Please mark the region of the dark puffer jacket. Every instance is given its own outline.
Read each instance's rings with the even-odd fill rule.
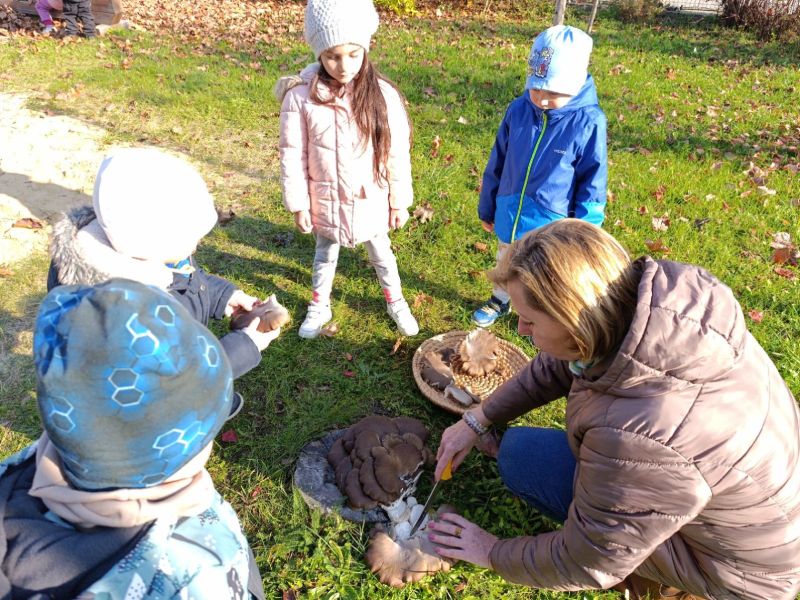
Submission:
[[[162,264],[130,258],[115,251],[97,222],[94,211],[91,207],[82,207],[69,212],[56,224],[51,245],[51,264],[49,269],[47,286],[49,290],[58,285],[86,284],[94,285],[115,277],[122,277],[158,287],[165,290],[178,301],[202,324],[207,325],[211,319],[222,319],[229,299],[236,289],[234,284],[220,277],[209,274],[198,268],[189,276],[174,273]],[[256,345],[248,335],[241,331],[232,331],[219,339],[229,358],[234,378],[238,378],[260,364],[261,354]]]
[[[742,311],[731,290],[699,267],[642,258],[638,305],[628,332],[617,354],[578,378],[571,375],[566,364],[542,353],[487,401],[484,410],[489,419],[500,424],[566,394],[567,398],[567,437],[578,462],[568,519],[560,531],[499,541],[490,553],[493,567],[507,580],[535,587],[568,590],[609,587],[633,572],[709,599],[793,600],[800,589],[800,422],[797,403],[769,357],[746,329]]]

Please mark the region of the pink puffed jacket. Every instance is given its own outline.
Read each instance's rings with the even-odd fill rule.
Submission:
[[[312,63],[297,76],[281,78],[276,86],[276,97],[282,101],[280,128],[280,150],[281,174],[284,204],[290,212],[310,210],[314,232],[349,248],[388,231],[389,208],[407,209],[413,202],[410,156],[410,128],[401,96],[389,83],[381,81],[381,88],[386,101],[391,142],[388,164],[389,179],[388,187],[375,179],[373,171],[373,152],[371,143],[364,145],[351,111],[349,91],[329,104],[317,104],[310,99],[310,83],[320,67]]]

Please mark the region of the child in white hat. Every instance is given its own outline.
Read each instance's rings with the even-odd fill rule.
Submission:
[[[308,0],[305,17],[305,38],[319,60],[296,76],[279,80],[275,93],[282,102],[280,140],[281,172],[284,204],[294,215],[296,225],[301,232],[315,234],[316,246],[312,282],[313,293],[306,317],[299,330],[300,337],[313,339],[332,318],[330,299],[340,248],[364,244],[381,284],[389,313],[403,335],[416,335],[420,329],[403,295],[397,264],[388,234],[389,230],[401,228],[409,218],[408,210],[413,200],[410,160],[410,125],[402,97],[396,88],[378,73],[369,60],[370,41],[378,26],[378,16],[371,0]]]
[[[231,315],[236,309],[251,310],[258,299],[247,294],[225,279],[207,273],[194,262],[193,255],[199,242],[216,224],[218,217],[212,198],[200,173],[186,161],[154,148],[127,148],[115,151],[104,159],[96,176],[92,207],[81,207],[67,214],[55,227],[51,250],[52,259],[48,281],[48,290],[57,285],[98,284],[114,277],[123,277],[158,287],[168,292],[189,310],[202,324]],[[257,318],[247,328],[226,333],[220,340],[230,361],[234,377],[237,378],[259,365],[262,352],[279,333],[280,329],[266,333],[259,332]],[[237,392],[232,417],[241,407],[242,398]]]
[[[565,217],[580,218],[599,226],[603,223],[606,200],[607,170],[606,118],[599,105],[595,83],[587,70],[593,42],[591,37],[576,27],[560,25],[548,28],[535,39],[529,58],[525,92],[510,104],[498,131],[495,144],[484,172],[478,208],[479,219],[485,231],[495,233],[498,239],[497,264],[509,244],[535,228]],[[486,328],[509,311],[509,294],[495,285],[491,298],[473,313],[473,323]]]

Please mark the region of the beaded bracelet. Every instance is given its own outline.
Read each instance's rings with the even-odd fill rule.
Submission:
[[[489,432],[489,428],[481,424],[477,419],[471,412],[465,411],[462,416],[463,419],[470,429],[478,435],[478,436],[482,436]]]

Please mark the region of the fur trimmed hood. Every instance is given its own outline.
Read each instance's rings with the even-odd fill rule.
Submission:
[[[162,263],[131,258],[116,251],[112,246],[97,220],[94,209],[88,205],[66,212],[54,227],[50,250],[51,259],[58,276],[58,283],[62,285],[86,284],[95,285],[115,277],[122,277],[166,290],[173,280],[173,272]]]

